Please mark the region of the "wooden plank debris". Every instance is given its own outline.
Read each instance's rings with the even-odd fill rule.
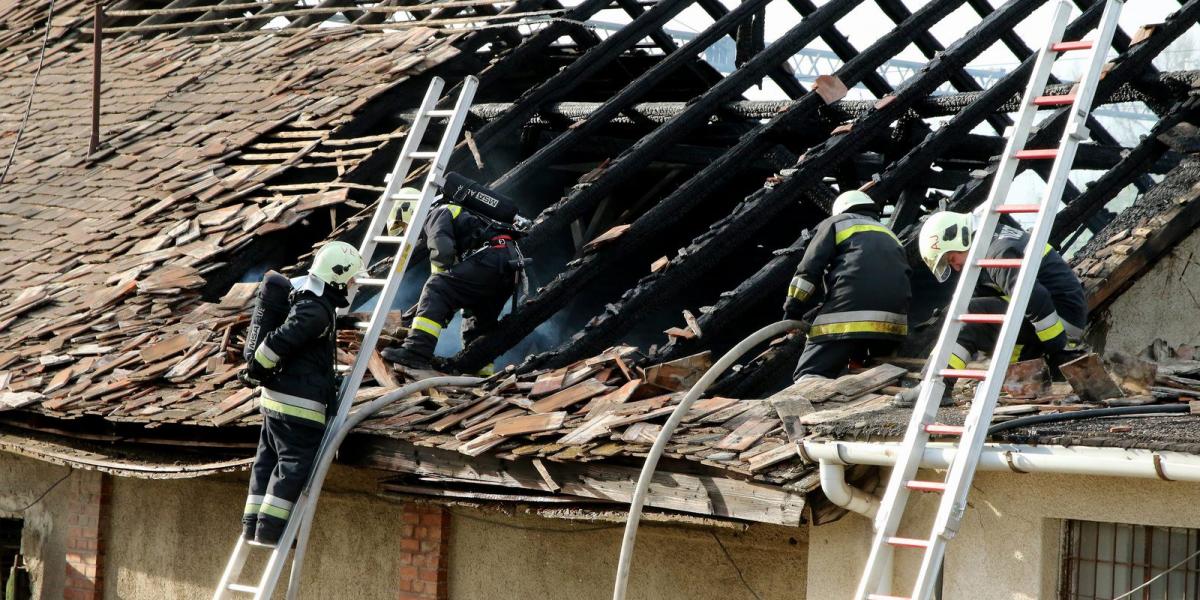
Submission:
[[[504,437],[557,430],[561,428],[567,415],[566,411],[559,411],[543,414],[527,415],[511,417],[500,421],[495,424],[492,433]]]
[[[1094,353],[1090,353],[1060,366],[1061,371],[1081,399],[1088,402],[1100,402],[1107,399],[1125,396],[1122,391],[1107,373],[1099,356]]]
[[[542,413],[548,413],[563,409],[608,391],[609,387],[594,379],[589,379],[573,387],[565,389],[534,403],[530,408],[533,412]]]

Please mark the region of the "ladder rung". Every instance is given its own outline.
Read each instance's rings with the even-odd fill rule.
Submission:
[[[913,600],[909,597],[893,596],[889,595],[879,594],[867,594],[867,600]]]
[[[906,487],[911,490],[925,492],[944,492],[946,488],[946,484],[943,482],[911,480],[906,483]]]
[[[987,371],[976,369],[944,369],[940,371],[940,376],[948,378],[959,378],[981,380],[986,379]]]
[[[1027,149],[1018,151],[1014,154],[1014,158],[1021,160],[1038,160],[1053,159],[1058,156],[1058,148],[1050,148],[1048,149]]]
[[[228,586],[228,590],[235,592],[251,594],[255,594],[260,590],[255,586],[240,584],[231,584]]]
[[[350,365],[339,364],[334,367],[336,372],[348,372],[352,369]]]
[[[1022,264],[1022,259],[980,259],[976,264],[981,268],[1021,268]]]
[[[1005,315],[1003,314],[977,314],[967,313],[959,316],[958,320],[964,323],[1002,324],[1003,324]]]
[[[369,328],[371,323],[368,321],[359,321],[355,322],[355,327],[361,329],[365,329]]]
[[[1033,102],[1035,106],[1058,106],[1071,105],[1075,103],[1075,94],[1068,94],[1066,95],[1053,95],[1036,97]]]
[[[387,279],[371,278],[358,278],[354,280],[360,285],[382,287],[386,285],[388,280]]]
[[[996,207],[995,212],[1002,214],[1024,214],[1041,212],[1041,205],[1037,204],[1006,204]]]
[[[961,435],[965,432],[965,427],[940,424],[929,424],[924,427],[926,432],[931,435],[940,435],[944,436]]]
[[[1079,41],[1073,41],[1059,42],[1051,45],[1050,50],[1058,52],[1062,52],[1084,50],[1091,49],[1094,44],[1092,40],[1081,40]]]
[[[419,191],[416,193],[406,193],[398,192],[391,195],[391,200],[419,200],[421,196]]]
[[[423,151],[416,151],[409,153],[409,157],[416,159],[432,159],[437,157],[437,152]]]
[[[436,118],[443,117],[452,117],[456,112],[452,109],[435,109],[437,110],[432,110],[425,113],[430,117]]]
[[[393,243],[398,244],[404,242],[404,236],[398,236],[378,235],[373,238],[374,241],[378,243]]]
[[[928,540],[910,538],[896,537],[890,537],[885,540],[888,544],[899,547],[914,548],[926,548],[930,545]]]

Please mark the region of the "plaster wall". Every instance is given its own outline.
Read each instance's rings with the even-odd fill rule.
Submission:
[[[239,473],[195,479],[165,480],[114,478],[105,574],[105,597],[124,600],[172,598],[180,600],[209,599],[240,530],[240,516],[245,501],[246,475]],[[335,467],[322,495],[304,569],[303,596],[317,598],[395,599],[398,572],[400,505],[373,496],[374,480],[370,472]],[[255,551],[244,573],[259,573],[264,551]],[[275,597],[282,598],[287,576]]]
[[[1135,355],[1141,352],[1156,339],[1162,338],[1173,348],[1184,344],[1200,346],[1200,319],[1195,318],[1200,312],[1200,230],[1196,230],[1155,265],[1099,315],[1093,315],[1091,320],[1103,322],[1101,338],[1093,341],[1101,343],[1105,353],[1120,351]]]
[[[1055,475],[1032,475],[981,473],[973,484],[968,509],[959,532],[947,549],[942,600],[1028,600],[1057,598],[1060,582],[1062,541],[1065,519],[1195,528],[1200,524],[1200,506],[1195,502],[1200,484],[1151,480]],[[851,598],[865,560],[871,523],[859,515],[848,515],[837,523],[810,529],[809,598]],[[898,553],[895,594],[906,596],[918,551],[900,549]],[[926,536],[932,519],[934,494],[919,497],[914,521]],[[925,473],[922,478],[937,476]]]
[[[530,516],[516,517],[455,507],[452,511],[449,584],[451,600],[488,600],[500,598],[607,600],[611,595],[624,524],[573,523]],[[639,532],[627,597],[631,600],[723,600],[754,597],[747,585],[763,600],[803,600],[806,583],[807,542],[804,529],[754,524],[744,533],[717,528],[666,526],[643,521]],[[719,539],[729,554],[727,558],[713,536]],[[735,565],[745,579],[745,586],[740,580]]]
[[[0,518],[23,519],[22,547],[30,573],[33,597],[46,600],[62,598],[65,579],[65,547],[68,531],[66,519],[59,516],[67,514],[69,481],[63,481],[47,493],[44,498],[23,512],[18,510],[33,502],[69,472],[68,468],[24,458],[0,451]]]

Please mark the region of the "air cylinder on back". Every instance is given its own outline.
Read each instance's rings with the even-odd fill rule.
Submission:
[[[286,276],[272,270],[265,273],[257,291],[250,325],[247,331],[243,357],[248,362],[252,359],[259,344],[267,334],[280,326],[286,320],[289,309],[289,299],[292,288],[290,281]]]

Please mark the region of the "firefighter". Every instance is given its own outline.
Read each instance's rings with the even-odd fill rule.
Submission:
[[[832,216],[819,223],[789,286],[784,308],[786,319],[807,320],[808,311],[821,299],[808,330],[808,340],[794,373],[796,382],[807,376],[837,377],[852,363],[893,353],[907,334],[907,312],[910,300],[910,269],[903,248],[894,234],[880,222],[879,208],[867,194],[856,190],[839,195],[833,205]],[[825,292],[820,299],[820,287]]]
[[[1041,251],[1041,260],[1036,281],[1028,303],[1010,362],[1045,357],[1052,370],[1080,355],[1075,346],[1080,340],[1087,321],[1087,302],[1081,282],[1060,254],[1048,244]],[[974,229],[973,215],[950,212],[940,212],[930,215],[921,228],[918,244],[922,258],[939,283],[948,280],[951,271],[961,271],[966,261]],[[993,267],[982,269],[967,311],[973,314],[1005,314],[1017,277],[1019,269]],[[948,367],[962,370],[978,351],[988,352],[994,348],[1000,329],[998,324],[969,323],[963,325],[950,355]],[[1002,225],[993,237],[984,256],[988,259],[1021,259],[1031,238],[1023,229]],[[917,399],[919,388],[910,388],[897,396],[895,404],[910,407]],[[948,397],[955,381],[947,377],[944,396]]]
[[[338,390],[334,367],[335,355],[335,310],[347,306],[347,291],[354,278],[362,269],[363,261],[357,250],[347,243],[334,241],[322,246],[316,254],[307,276],[294,280],[287,317],[279,327],[264,335],[247,366],[243,380],[259,384],[260,409],[264,417],[243,517],[243,536],[249,541],[268,546],[276,545],[292,512],[293,505],[307,481],[324,432],[328,407],[334,406]]]
[[[424,232],[430,254],[431,274],[422,291],[408,335],[399,349],[388,348],[382,353],[385,358],[414,369],[431,369],[434,351],[443,329],[459,310],[463,310],[462,338],[465,345],[494,327],[506,302],[514,293],[520,261],[512,235],[500,227],[496,221],[480,216],[458,204],[443,204],[433,208],[426,221]],[[478,373],[483,376],[491,375],[495,368],[490,363]],[[403,214],[398,216],[407,223],[412,216]]]

